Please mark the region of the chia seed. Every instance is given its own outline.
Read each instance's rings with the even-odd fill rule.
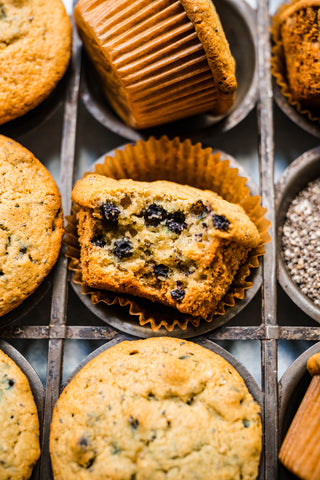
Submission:
[[[282,254],[288,270],[294,282],[298,285],[302,292],[310,298],[316,305],[320,306],[320,241],[320,177],[309,183],[306,188],[302,190],[292,202],[287,212],[282,234]]]

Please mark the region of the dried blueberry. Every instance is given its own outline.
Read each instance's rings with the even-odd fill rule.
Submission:
[[[95,246],[102,248],[106,246],[106,242],[102,235],[97,235],[92,238],[91,243]]]
[[[198,201],[192,204],[191,209],[191,213],[198,216],[200,218],[198,219],[204,218],[210,211],[210,207],[203,204],[202,200],[198,200]]]
[[[123,258],[130,257],[133,253],[133,247],[129,239],[125,238],[121,238],[121,239],[114,242],[114,247],[112,251],[117,257],[121,259]]]
[[[185,215],[184,213],[180,211],[176,211],[170,215],[166,223],[167,228],[171,231],[175,233],[179,234],[188,226],[185,222]]]
[[[163,221],[167,218],[167,212],[162,206],[155,203],[153,203],[148,207],[144,213],[144,218],[147,225],[150,225],[155,227],[157,226]]]
[[[180,288],[170,291],[172,299],[178,303],[181,303],[183,300],[185,296],[185,290],[184,290]]]
[[[106,202],[100,206],[100,212],[104,221],[105,221],[115,227],[118,223],[118,218],[120,213],[120,209],[112,202],[108,201]]]
[[[139,420],[130,416],[129,419],[129,424],[130,424],[132,429],[135,430],[138,428],[139,424]]]
[[[163,264],[158,264],[160,265],[154,265],[153,268],[154,273],[158,279],[164,278],[168,278],[169,268]]]
[[[81,438],[79,441],[79,445],[82,447],[86,447],[88,446],[88,442],[87,438]]]
[[[218,229],[219,230],[226,231],[229,229],[230,223],[230,222],[225,216],[221,215],[213,214],[212,217],[213,224],[214,228]]]

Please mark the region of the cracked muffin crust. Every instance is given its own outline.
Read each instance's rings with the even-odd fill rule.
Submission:
[[[50,4],[45,0],[0,0],[0,102],[0,124],[10,121],[28,112],[48,97],[64,74],[68,65],[71,53],[71,23],[61,0],[50,0]]]
[[[20,369],[5,353],[0,350],[0,423],[1,427],[0,432],[0,480],[26,480],[30,478],[32,470],[40,455],[39,436],[39,422],[37,409],[33,397],[28,380]]]
[[[60,193],[50,173],[28,150],[16,142],[6,137],[0,135],[0,316],[4,315],[22,303],[24,299],[34,292],[53,267],[59,255],[63,231],[63,216]]]
[[[78,216],[78,231],[81,250],[82,280],[91,287],[140,296],[177,308],[181,312],[205,318],[215,312],[217,306],[228,290],[239,267],[245,261],[250,250],[260,244],[260,238],[256,227],[240,206],[229,203],[214,193],[166,181],[144,182],[129,180],[117,180],[93,173],[76,182],[71,198],[81,207]]]
[[[50,438],[50,450],[55,480],[101,480],[107,478],[111,480],[213,480],[253,480],[257,478],[261,446],[261,431],[260,408],[248,391],[243,380],[234,368],[220,356],[196,344],[174,338],[161,337],[120,343],[97,356],[80,371],[62,393],[54,409]]]

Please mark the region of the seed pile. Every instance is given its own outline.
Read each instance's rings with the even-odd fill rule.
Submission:
[[[283,228],[282,241],[282,254],[294,282],[300,287],[301,291],[311,299],[316,305],[320,305],[320,202],[320,177],[314,181],[309,183],[305,189],[300,192],[291,204],[288,210]]]

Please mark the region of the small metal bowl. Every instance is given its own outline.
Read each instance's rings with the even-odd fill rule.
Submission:
[[[81,87],[81,93],[82,99],[87,109],[95,119],[115,133],[127,139],[134,141],[147,138],[152,135],[159,136],[170,133],[170,136],[189,136],[193,133],[204,133],[208,135],[214,135],[228,131],[245,118],[255,106],[257,89],[257,60],[255,40],[256,36],[255,19],[255,11],[243,0],[216,0],[215,5],[219,14],[237,66],[236,74],[238,85],[235,102],[230,112],[224,117],[217,117],[207,114],[192,117],[161,126],[143,130],[137,130],[125,124],[116,114],[109,105],[102,93],[92,65],[85,54]]]
[[[43,385],[39,377],[36,372],[26,359],[12,346],[8,343],[4,341],[0,340],[0,349],[13,360],[26,376],[29,382],[32,393],[34,397],[35,403],[38,411],[40,431],[40,445],[41,443],[42,429],[43,419],[44,397],[45,394]],[[39,480],[39,460],[34,468],[30,480]]]
[[[277,233],[278,267],[278,275],[279,281],[282,287],[294,303],[313,319],[320,323],[320,308],[316,306],[312,300],[306,296],[292,279],[281,253],[282,231],[283,226],[288,209],[292,201],[300,191],[304,189],[310,181],[314,180],[320,176],[320,146],[306,152],[295,160],[284,172],[278,182],[276,188]]]
[[[192,341],[224,358],[228,362],[232,365],[242,378],[254,400],[259,404],[262,411],[263,407],[263,395],[255,380],[246,368],[225,349],[213,342],[202,337],[192,339]],[[64,389],[82,368],[91,360],[106,350],[123,341],[135,340],[135,338],[126,336],[120,333],[116,338],[95,350],[83,360],[75,370],[68,378],[63,386]],[[261,457],[259,473],[257,480],[263,480],[263,470],[262,455]],[[180,338],[180,336],[176,338]]]
[[[290,105],[287,99],[282,94],[279,86],[273,77],[273,94],[275,102],[285,115],[292,121],[301,128],[310,134],[316,137],[320,138],[320,125],[318,122],[310,120],[307,115],[300,114],[294,106]]]
[[[207,333],[225,324],[238,314],[253,299],[260,287],[262,282],[262,268],[260,263],[258,268],[253,268],[247,280],[252,282],[252,286],[246,291],[243,300],[236,300],[234,307],[226,307],[226,311],[224,315],[217,315],[211,322],[201,321],[197,328],[189,324],[185,331],[176,326],[171,332],[162,327],[155,331],[151,329],[150,325],[141,326],[135,316],[129,314],[128,309],[120,306],[108,306],[104,302],[94,303],[91,300],[91,295],[83,293],[80,284],[71,281],[72,287],[79,298],[87,307],[96,316],[107,324],[122,332],[142,338],[146,338],[152,336],[172,336],[182,338],[190,338]],[[249,189],[252,196],[259,195],[259,190],[255,183],[242,166],[230,155],[220,150],[212,150],[212,154],[219,152],[221,153],[221,160],[229,160],[230,167],[238,169],[239,176],[247,178],[246,184]],[[116,150],[112,150],[98,159],[90,171],[94,171],[94,166],[98,164],[103,164],[106,156],[114,156]],[[171,311],[170,307],[164,307],[163,315],[170,315]],[[124,149],[125,145],[116,149],[119,150]]]
[[[279,383],[279,449],[285,436],[311,381],[311,377],[307,370],[307,360],[313,355],[320,352],[320,343],[317,343],[307,350],[295,360],[283,375]],[[293,480],[297,478],[281,465],[279,478],[283,480]]]

